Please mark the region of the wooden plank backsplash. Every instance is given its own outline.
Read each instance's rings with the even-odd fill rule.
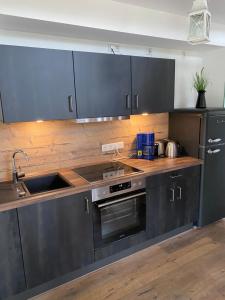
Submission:
[[[75,166],[96,161],[111,159],[112,154],[101,154],[101,144],[123,141],[125,145],[122,155],[127,156],[135,151],[135,138],[137,133],[154,131],[156,135],[156,139],[168,138],[168,113],[161,114],[154,114],[146,116],[131,116],[130,120],[117,121],[101,123],[77,124],[72,121],[48,121],[40,123],[34,122],[10,124],[0,124],[0,181],[9,180],[11,177],[11,158],[15,149],[23,149],[29,156],[29,161],[24,160],[22,156],[18,155],[17,160],[17,165],[20,165],[27,174],[35,174],[36,172],[56,170],[56,169]]]

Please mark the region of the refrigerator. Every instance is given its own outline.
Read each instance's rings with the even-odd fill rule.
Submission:
[[[201,188],[199,208],[199,217],[197,226],[202,226],[207,225],[223,218],[225,218],[225,109],[211,108],[213,109],[184,109],[176,110],[170,114],[169,121],[169,138],[176,140],[181,144],[183,150],[183,155],[186,155],[202,159],[203,160],[203,164],[201,168]]]

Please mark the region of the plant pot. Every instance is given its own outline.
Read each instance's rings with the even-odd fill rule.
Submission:
[[[196,104],[196,108],[206,108],[206,104],[205,93],[207,91],[199,91],[198,94],[197,102]]]

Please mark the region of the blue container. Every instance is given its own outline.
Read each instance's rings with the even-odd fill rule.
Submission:
[[[155,143],[155,134],[153,133],[147,133],[146,136],[145,141],[146,139],[145,144],[148,145],[154,145]]]
[[[154,159],[155,143],[155,137],[154,133],[141,133],[137,134],[137,158],[140,159],[145,159],[152,160]]]
[[[147,160],[154,160],[155,154],[155,134],[153,133],[147,133],[145,139],[145,143],[143,145],[143,158]]]
[[[146,139],[146,138],[145,134],[141,133],[140,133],[138,134],[137,135],[137,146],[136,144],[137,157],[138,159],[142,159],[143,157],[143,146]]]
[[[155,152],[155,146],[153,145],[147,146],[149,145],[145,145],[143,149],[143,158],[147,160],[154,160],[155,156],[154,154]]]

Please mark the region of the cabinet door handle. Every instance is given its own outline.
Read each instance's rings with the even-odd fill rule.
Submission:
[[[221,152],[221,149],[211,150],[210,148],[208,151],[208,154],[213,155],[213,154],[217,154],[217,153]]]
[[[131,108],[131,101],[129,93],[127,96],[126,94],[126,108],[129,109]]]
[[[69,97],[68,95],[69,108],[69,112],[73,112],[74,111],[73,102],[73,98],[71,94]]]
[[[90,214],[89,200],[86,196],[85,198],[85,210],[88,215]]]
[[[172,199],[170,199],[170,202],[175,202],[175,189],[173,188],[170,189],[172,193]]]
[[[137,110],[139,107],[139,96],[137,93],[135,96],[135,106]]]
[[[208,141],[210,143],[218,143],[222,141],[222,139],[221,138],[213,139],[210,138]]]
[[[171,175],[170,178],[173,179],[174,179],[184,176],[180,174],[178,175]]]
[[[177,186],[177,188],[179,191],[179,197],[177,198],[178,200],[182,200],[182,188],[179,186]]]

